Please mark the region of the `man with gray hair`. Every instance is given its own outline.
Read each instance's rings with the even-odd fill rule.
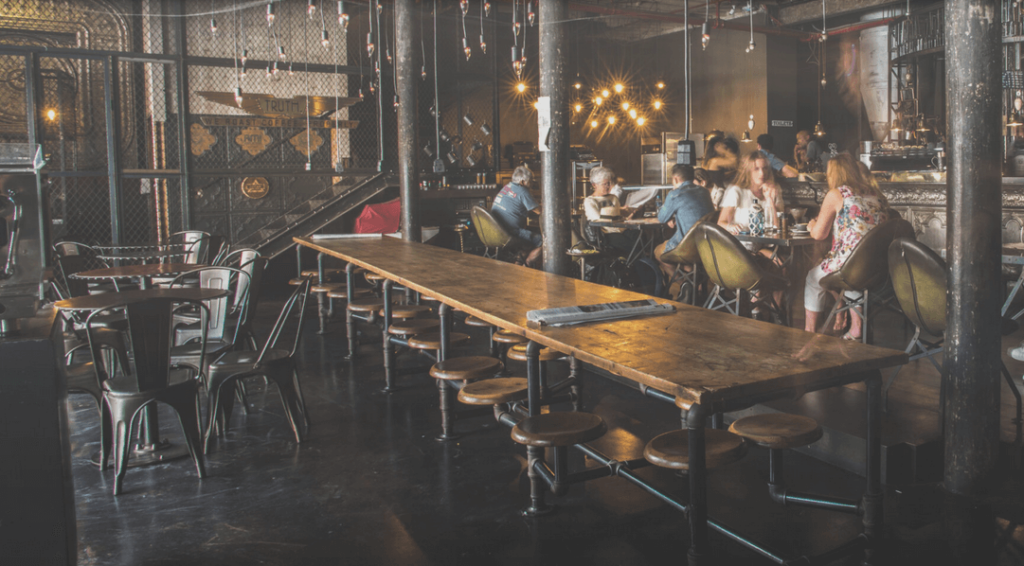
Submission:
[[[542,237],[526,228],[528,213],[533,212],[540,212],[540,207],[534,200],[528,189],[533,177],[532,171],[526,165],[521,165],[514,170],[511,183],[505,186],[493,200],[491,211],[497,220],[513,237],[516,243],[522,246],[529,245],[531,250],[525,262],[527,266],[534,267],[542,251]]]

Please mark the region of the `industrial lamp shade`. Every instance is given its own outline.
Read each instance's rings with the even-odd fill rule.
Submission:
[[[918,119],[916,129],[917,132],[930,132],[931,130],[927,125],[924,117],[921,115]]]
[[[820,137],[825,135],[825,131],[820,121],[815,125],[814,131],[814,135]]]
[[[750,136],[750,132],[748,130],[743,132],[742,139],[741,137],[740,141],[746,143],[753,141],[752,140]]]
[[[1013,111],[1008,118],[1007,125],[1009,127],[1013,127],[1020,126],[1024,125],[1022,121],[1021,115],[1017,111]]]

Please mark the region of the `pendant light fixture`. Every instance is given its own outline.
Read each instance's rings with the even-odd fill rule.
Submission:
[[[343,29],[347,30],[348,25],[350,20],[350,17],[345,8],[344,4],[344,0],[340,0],[337,2],[338,10],[338,23]]]
[[[710,14],[709,9],[711,1],[705,2],[705,16],[704,21],[702,25],[702,36],[701,40],[702,44],[702,50],[706,50],[711,38],[709,31],[709,18]]]
[[[484,21],[485,11],[487,11],[487,3],[482,1],[482,5],[480,13],[480,47],[483,54],[486,54],[487,45],[484,38]]]
[[[754,50],[756,45],[754,40],[753,29],[753,9],[752,0],[748,0],[748,9],[750,28],[750,34],[749,43],[747,49],[748,54]]]

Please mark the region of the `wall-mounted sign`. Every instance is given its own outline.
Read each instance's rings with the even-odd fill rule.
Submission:
[[[251,199],[259,199],[265,197],[269,191],[269,184],[266,178],[260,177],[253,178],[244,178],[241,183],[241,191],[243,195]]]
[[[266,134],[265,130],[255,127],[244,128],[235,139],[240,146],[251,155],[255,156],[261,153],[268,147],[272,140],[272,138]]]
[[[289,139],[294,148],[304,156],[308,158],[310,154],[318,150],[325,141],[316,131],[308,130],[309,135],[307,139],[307,131],[303,131]]]
[[[306,118],[289,119],[248,117],[224,117],[204,116],[200,118],[202,124],[207,126],[250,127],[268,128],[272,127],[283,128],[307,128]],[[331,119],[311,119],[309,125],[313,128],[335,128],[335,121]],[[348,120],[339,120],[336,125],[341,129],[353,129],[358,127],[360,121]]]
[[[191,151],[194,156],[199,157],[205,153],[217,142],[217,138],[210,133],[205,127],[197,123],[193,123],[190,128],[191,136]]]
[[[793,127],[795,123],[791,120],[771,120],[771,127]]]

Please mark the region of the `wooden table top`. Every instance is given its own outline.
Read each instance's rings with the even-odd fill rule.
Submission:
[[[172,250],[152,248],[123,248],[121,249],[113,249],[99,250],[96,255],[98,258],[106,260],[139,260],[160,259],[170,257],[185,257],[189,252],[182,249],[172,249]]]
[[[647,217],[643,218],[622,220],[608,220],[588,221],[589,224],[601,227],[612,227],[637,229],[652,226],[660,226],[663,224],[655,217]]]
[[[176,263],[167,263],[165,264],[155,264],[133,265],[103,268],[79,272],[70,276],[74,278],[85,279],[115,279],[140,277],[173,276],[206,266],[202,264]]]
[[[385,237],[314,241],[295,237],[296,242],[373,271],[495,325],[623,377],[677,396],[693,396],[700,404],[791,390],[797,393],[816,388],[834,378],[906,363],[909,357],[902,352],[739,317],[675,302],[676,312],[669,315],[556,328],[528,328],[526,314],[529,310],[642,299],[648,296],[432,246]]]
[[[137,289],[127,291],[93,294],[58,301],[53,305],[60,310],[73,310],[90,311],[106,309],[117,305],[140,302],[147,300],[163,298],[186,301],[204,301],[219,298],[229,294],[229,290],[202,288],[175,288],[169,289],[158,288],[141,290]]]

